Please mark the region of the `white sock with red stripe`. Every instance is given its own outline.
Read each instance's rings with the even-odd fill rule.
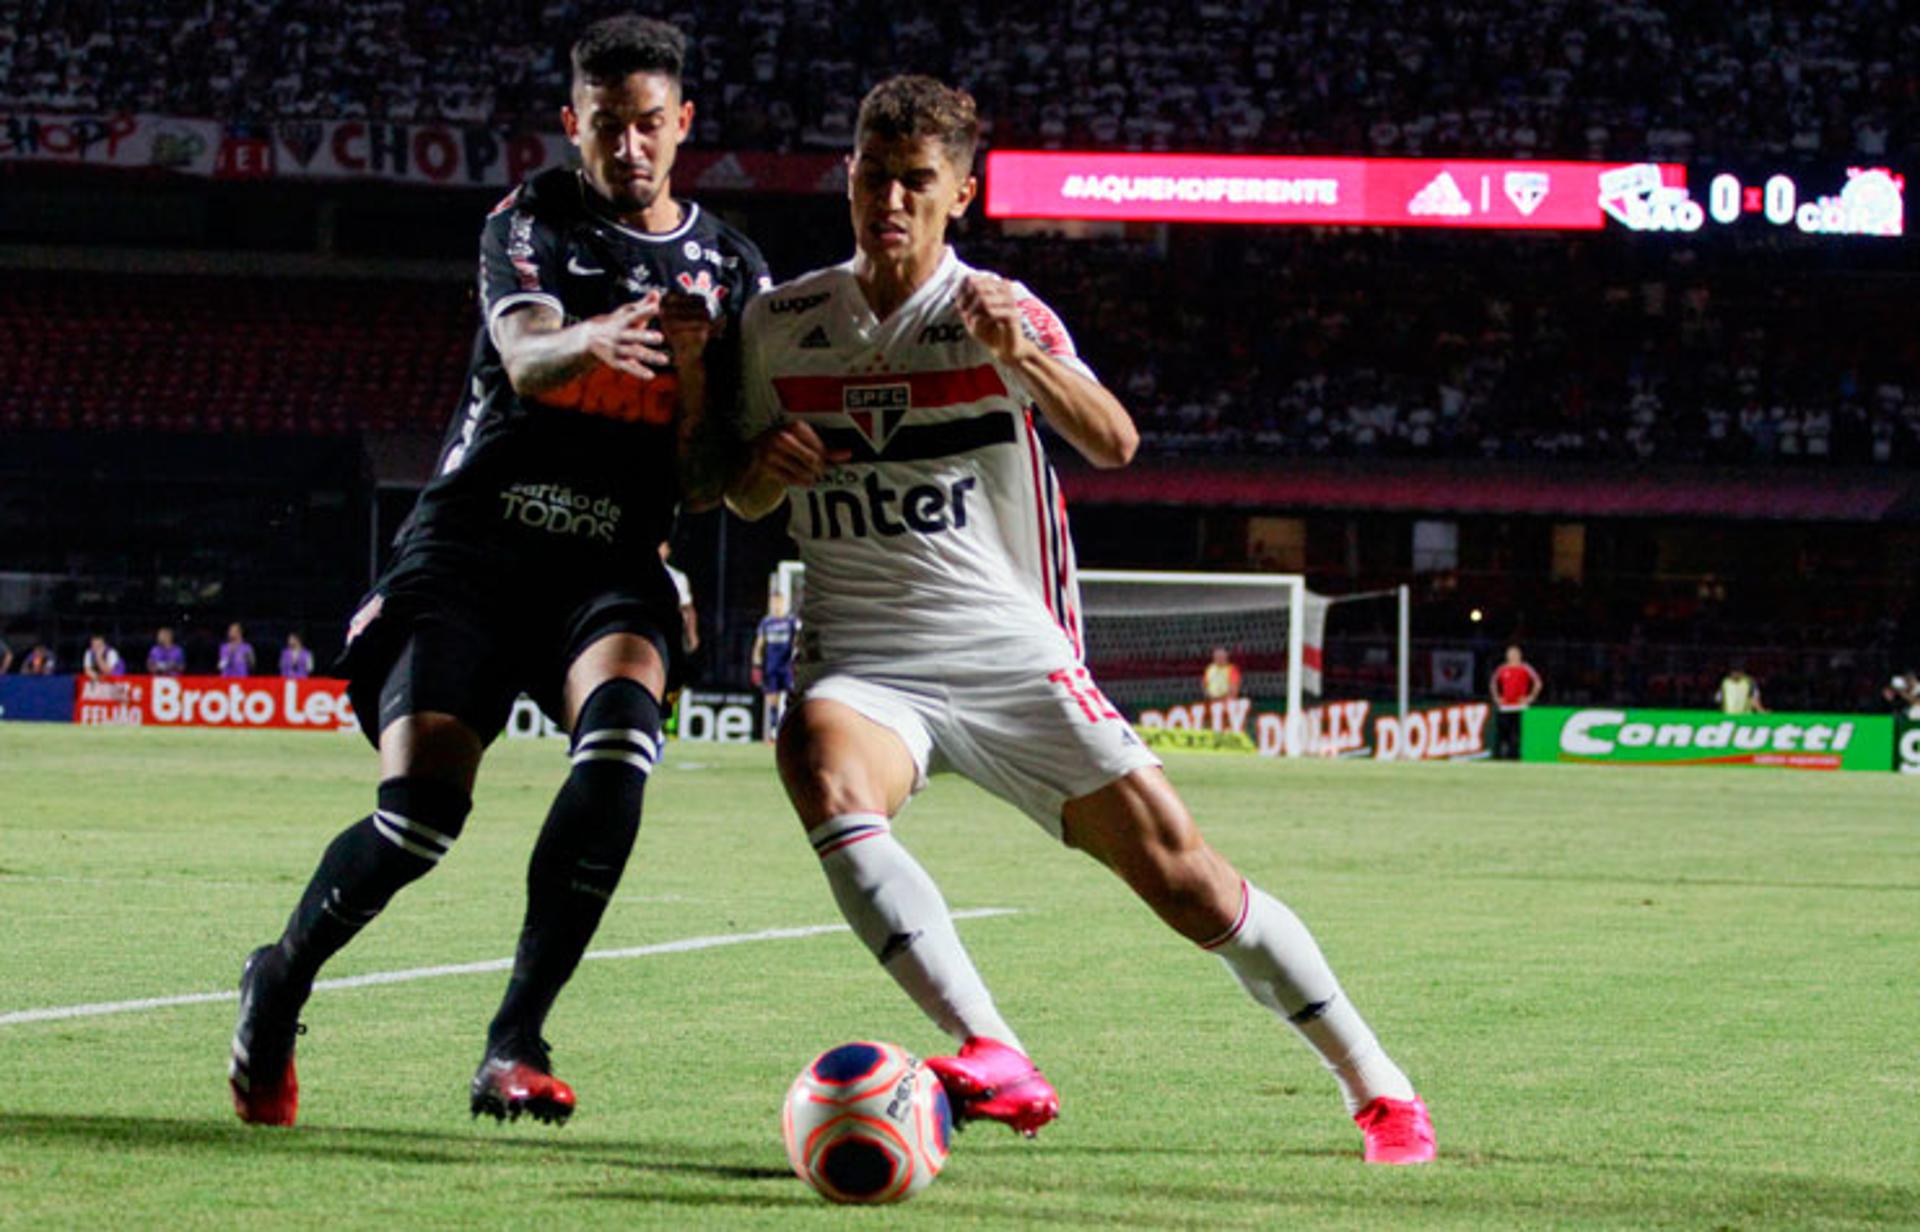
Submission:
[[[1025,1051],[1000,1014],[957,934],[946,902],[930,876],[893,836],[885,816],[861,813],[836,816],[808,834],[838,904],[853,931],[929,1018],[959,1042],[980,1035]]]
[[[1219,956],[1254,999],[1286,1019],[1318,1055],[1339,1084],[1350,1113],[1356,1113],[1377,1097],[1411,1100],[1415,1093],[1409,1080],[1383,1050],[1371,1029],[1346,997],[1310,931],[1288,907],[1243,880],[1241,913],[1233,926],[1201,947]]]

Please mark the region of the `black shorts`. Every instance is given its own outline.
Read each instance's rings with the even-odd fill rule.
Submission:
[[[360,603],[335,670],[348,680],[348,694],[364,736],[378,748],[380,730],[400,717],[427,711],[452,714],[490,745],[504,727],[520,693],[527,693],[550,719],[564,726],[564,681],[572,662],[595,641],[612,633],[631,633],[650,640],[667,666],[671,693],[681,667],[663,630],[679,631],[681,618],[674,586],[662,569],[655,580],[643,570],[618,580],[589,580],[500,566],[488,568],[429,569],[403,563],[388,573]]]

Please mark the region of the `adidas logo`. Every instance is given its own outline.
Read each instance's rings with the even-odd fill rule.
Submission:
[[[823,325],[817,325],[804,336],[797,345],[802,349],[828,349],[832,345]]]
[[[1449,172],[1443,171],[1418,192],[1408,204],[1407,211],[1411,216],[1447,216],[1456,217],[1472,215],[1472,207]]]

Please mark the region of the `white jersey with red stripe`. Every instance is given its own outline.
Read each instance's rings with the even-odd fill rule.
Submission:
[[[934,275],[885,321],[876,319],[848,263],[812,272],[755,298],[744,315],[744,431],[748,438],[785,421],[807,421],[830,447],[850,455],[813,487],[789,489],[789,528],[807,568],[800,661],[966,659],[985,663],[1010,640],[1053,644],[1076,663],[1081,657],[1080,604],[1064,500],[1036,429],[1034,399],[1016,375],[967,332],[957,307],[957,291],[973,271],[949,249]],[[1057,360],[1092,378],[1056,315],[1026,287],[1013,283],[1028,335]]]

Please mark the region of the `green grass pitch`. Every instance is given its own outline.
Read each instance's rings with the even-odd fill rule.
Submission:
[[[566,1128],[470,1121],[464,1092],[504,974],[459,975],[316,993],[300,1053],[302,1123],[290,1132],[247,1128],[233,1119],[223,1081],[230,1001],[0,1026],[0,1224],[8,1227],[1071,1228],[1815,1228],[1920,1226],[1920,783],[1887,776],[1488,765],[1288,764],[1252,758],[1181,756],[1169,768],[1214,844],[1309,921],[1355,999],[1434,1108],[1443,1158],[1430,1169],[1366,1169],[1357,1136],[1315,1059],[1208,959],[1166,931],[1109,876],[969,785],[943,777],[904,814],[898,829],[959,908],[1013,908],[960,926],[1002,1006],[1063,1093],[1065,1117],[1031,1143],[989,1124],[961,1134],[944,1177],[910,1204],[878,1211],[829,1207],[786,1171],[776,1118],[786,1084],[815,1051],[853,1037],[889,1038],[923,1054],[943,1044],[848,934],[837,933],[585,963],[548,1026],[558,1071],[579,1089],[581,1110]],[[376,764],[355,737],[84,729],[6,724],[0,740],[0,1012],[231,990],[244,951],[274,934],[328,837],[370,806]],[[637,855],[594,946],[610,949],[839,922],[832,902],[778,790],[766,749],[678,744],[654,781]],[[483,772],[475,813],[454,853],[328,968],[330,978],[492,959],[512,953],[526,852],[565,764],[555,744],[502,743]]]

